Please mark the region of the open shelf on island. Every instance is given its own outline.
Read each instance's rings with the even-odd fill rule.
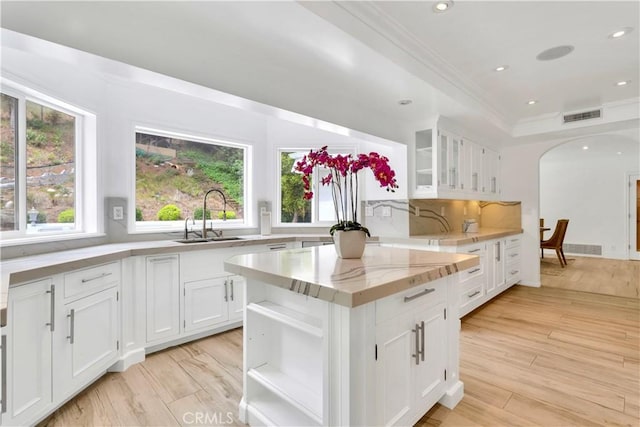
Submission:
[[[307,417],[318,424],[322,424],[322,396],[298,380],[282,372],[275,367],[267,363],[259,367],[250,369],[247,373],[248,377],[254,380],[260,384],[266,389],[295,408]]]
[[[262,301],[258,303],[251,303],[247,305],[246,309],[253,312],[276,321],[283,324],[322,339],[323,334],[322,321],[317,318],[280,305],[267,301]]]
[[[322,424],[304,415],[303,413],[293,410],[291,406],[274,395],[265,394],[258,396],[252,400],[248,406],[248,410],[254,417],[258,419],[261,425],[274,426],[293,426],[297,427],[306,426],[317,426]]]

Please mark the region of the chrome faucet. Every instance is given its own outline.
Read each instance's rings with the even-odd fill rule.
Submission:
[[[185,220],[184,227],[184,239],[187,240],[189,231],[187,225],[189,220],[193,221],[192,222],[192,228],[194,224],[195,226],[195,221],[193,218],[189,217],[188,216]]]
[[[207,206],[207,196],[212,192],[218,192],[222,196],[223,200],[223,221],[226,221],[226,206],[227,202],[224,194],[221,190],[213,188],[207,191],[205,194],[203,202],[203,221],[202,234],[202,238],[207,238],[206,218]]]

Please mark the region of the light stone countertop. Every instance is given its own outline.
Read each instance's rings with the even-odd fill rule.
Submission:
[[[380,237],[380,243],[402,243],[419,244],[427,246],[444,246],[451,247],[460,246],[498,238],[521,234],[524,230],[520,229],[480,228],[478,232],[472,233],[456,232],[428,235],[421,235],[406,237]]]
[[[331,237],[327,235],[284,235],[276,234],[268,236],[243,236],[238,240],[232,240],[184,244],[171,240],[135,242],[101,245],[16,258],[2,261],[0,265],[0,326],[5,326],[9,287],[13,285],[35,280],[56,274],[89,267],[133,256],[162,254],[167,253],[181,253],[200,250],[282,243],[297,241],[331,241]]]
[[[334,247],[326,246],[285,250],[274,252],[237,255],[225,260],[225,270],[299,293],[347,307],[356,307],[452,274],[479,265],[479,256],[367,245],[362,259],[341,259],[337,255]]]

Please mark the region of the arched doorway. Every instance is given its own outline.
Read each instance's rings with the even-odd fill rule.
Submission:
[[[540,159],[540,192],[539,211],[551,233],[558,219],[567,217],[570,221],[564,241],[564,252],[583,256],[596,256],[614,259],[640,258],[640,245],[636,229],[636,222],[638,214],[636,191],[630,191],[631,177],[640,173],[640,144],[637,130],[572,139],[546,152]]]

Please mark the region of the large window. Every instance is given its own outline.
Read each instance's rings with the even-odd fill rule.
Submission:
[[[319,185],[321,178],[328,174],[328,170],[317,168],[312,175],[311,182],[314,195],[311,200],[305,200],[303,196],[304,192],[302,179],[300,174],[294,171],[295,164],[309,153],[309,149],[280,149],[278,154],[280,176],[279,187],[279,225],[301,225],[305,224],[318,225],[332,224],[336,221],[332,195],[330,186]],[[349,148],[342,148],[335,150],[330,150],[330,154],[348,154],[354,151]]]
[[[244,145],[147,129],[139,129],[136,133],[136,175],[135,202],[136,230],[143,231],[183,228],[185,219],[191,218],[199,221],[203,219],[203,200],[206,192],[211,189],[218,189],[223,195],[216,191],[211,193],[207,199],[207,210],[204,217],[216,227],[241,226],[245,223],[246,214],[245,205],[249,147]]]
[[[3,239],[56,234],[82,231],[79,203],[76,159],[78,155],[78,142],[83,116],[51,101],[37,98],[31,94],[4,87],[1,94],[0,119],[0,229]]]

